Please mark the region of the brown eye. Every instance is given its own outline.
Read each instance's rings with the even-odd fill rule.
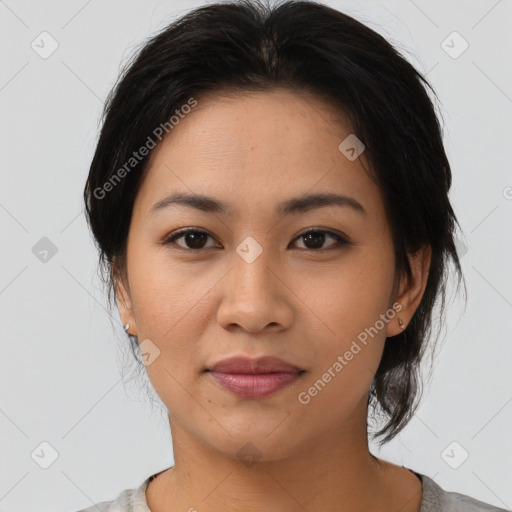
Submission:
[[[322,251],[327,249],[323,246],[327,238],[334,239],[336,243],[329,246],[336,245],[334,246],[344,245],[349,243],[345,238],[335,233],[326,230],[314,229],[309,229],[308,231],[304,232],[297,237],[296,240],[303,239],[305,247],[305,249],[310,249],[316,251]]]
[[[174,234],[163,242],[165,244],[173,244],[176,240],[183,239],[185,245],[179,244],[178,245],[186,249],[195,250],[199,250],[205,248],[205,244],[207,240],[210,235],[206,232],[194,229],[187,229]]]
[[[320,252],[344,245],[348,245],[350,243],[346,238],[331,231],[313,228],[306,231],[299,235],[295,240],[303,239],[304,247],[298,247],[301,249],[308,249],[316,252]],[[178,240],[183,239],[182,242],[177,244],[179,247],[193,251],[199,251],[203,249],[217,246],[213,245],[208,246],[206,245],[208,238],[214,238],[206,232],[201,230],[188,228],[173,234],[162,242],[165,245],[175,244]],[[323,246],[329,238],[335,241],[326,247]]]

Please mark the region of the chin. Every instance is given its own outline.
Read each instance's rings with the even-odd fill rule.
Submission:
[[[290,444],[291,434],[285,430],[279,432],[276,428],[279,422],[266,429],[247,429],[244,431],[237,431],[229,430],[231,436],[226,432],[222,439],[210,439],[209,444],[216,450],[221,453],[227,458],[235,459],[246,462],[249,467],[253,466],[256,462],[268,462],[286,459],[298,451]]]

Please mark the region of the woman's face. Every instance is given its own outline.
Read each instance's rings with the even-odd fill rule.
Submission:
[[[146,362],[149,379],[168,410],[172,429],[177,428],[231,457],[250,456],[264,460],[278,460],[331,436],[365,435],[367,394],[380,360],[386,337],[399,333],[398,316],[407,324],[421,298],[426,275],[415,286],[400,288],[399,295],[393,298],[394,252],[381,192],[354,158],[349,138],[340,151],[339,146],[352,133],[349,125],[328,105],[311,96],[283,90],[199,98],[197,106],[179,122],[151,155],[147,174],[135,202],[127,246],[127,284],[119,283],[116,291],[122,319],[138,337]],[[237,355],[278,357],[302,370],[288,385],[264,396],[241,396],[225,388],[207,369],[222,359]],[[177,202],[153,209],[156,204],[174,194],[207,196],[224,207]],[[334,202],[308,202],[309,195],[334,194],[351,198]],[[185,228],[197,231],[164,244],[173,234]],[[289,209],[279,210],[281,204],[292,204]],[[313,234],[302,234],[313,227]]]

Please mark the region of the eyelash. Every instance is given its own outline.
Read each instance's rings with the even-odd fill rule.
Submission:
[[[318,253],[322,253],[331,250],[337,246],[350,245],[351,243],[343,236],[331,231],[318,228],[309,228],[297,236],[294,241],[310,233],[323,233],[335,239],[338,243],[325,249],[314,249],[302,248],[300,249]],[[213,238],[210,234],[203,230],[191,228],[186,228],[171,235],[161,242],[164,245],[170,245],[179,239],[190,233],[197,233],[204,234]],[[179,249],[191,252],[200,252],[206,249],[196,249],[184,247],[178,245]]]

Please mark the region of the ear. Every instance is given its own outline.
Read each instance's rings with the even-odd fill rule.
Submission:
[[[400,282],[398,294],[394,299],[394,303],[399,303],[402,309],[396,308],[397,313],[394,319],[387,324],[386,333],[386,337],[392,337],[404,331],[420,303],[427,284],[428,277],[431,259],[431,245],[426,245],[416,252],[408,254],[408,258],[412,275],[410,280],[405,276]],[[403,323],[404,328],[401,328],[398,319],[400,319]]]
[[[129,323],[129,328],[127,332],[132,335],[137,335],[137,331],[136,324],[128,281],[127,274],[117,267],[115,260],[112,266],[112,277],[114,284],[115,295],[118,308],[123,326]]]

